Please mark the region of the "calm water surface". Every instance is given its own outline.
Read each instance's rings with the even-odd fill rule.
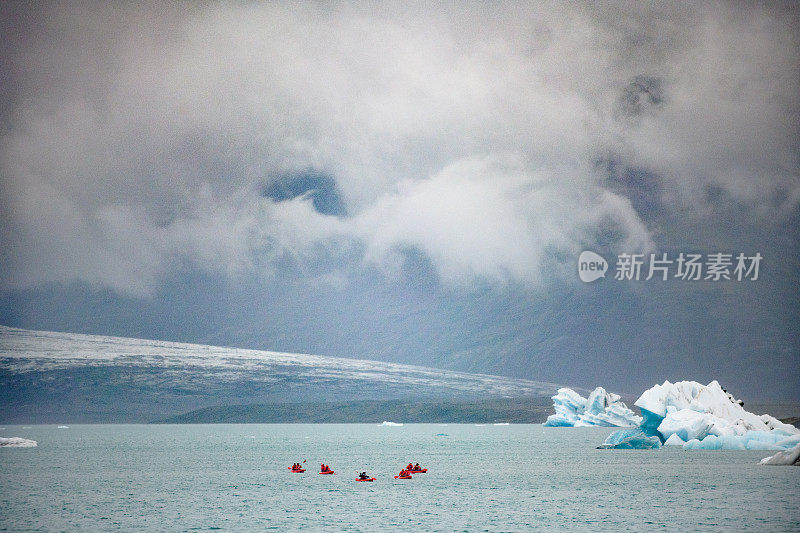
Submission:
[[[384,427],[373,425],[88,425],[59,429],[54,426],[5,426],[0,436],[18,436],[39,441],[39,448],[0,449],[0,530],[147,530],[151,531],[236,530],[317,530],[350,531],[403,530],[442,531],[615,530],[800,531],[800,468],[758,466],[765,452],[684,451],[680,449],[632,451],[594,449],[612,429],[576,428],[544,428],[540,425],[431,425]],[[419,462],[430,470],[407,481],[391,478],[409,461]],[[307,458],[310,469],[304,474],[288,473],[287,465]],[[373,483],[355,483],[356,470],[365,470],[379,479]],[[317,476],[320,461],[335,468],[337,476]]]

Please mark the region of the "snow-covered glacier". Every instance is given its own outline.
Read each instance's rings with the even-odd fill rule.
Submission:
[[[603,387],[596,387],[586,399],[570,388],[560,388],[557,394],[553,397],[555,414],[549,416],[544,425],[551,427],[570,427],[593,426],[618,427],[638,426],[643,418],[634,414],[621,400],[619,395],[607,392]]]
[[[295,389],[301,384],[318,387],[343,384],[353,397],[362,399],[367,385],[378,385],[382,394],[385,388],[419,391],[429,396],[431,391],[439,391],[442,396],[465,395],[512,397],[552,394],[558,384],[491,375],[452,371],[380,361],[245,349],[151,340],[80,334],[29,330],[0,326],[0,371],[10,375],[77,369],[138,369],[159,368],[167,374],[159,379],[173,379],[176,384],[184,386],[186,370],[194,370],[194,375],[213,376],[219,381],[240,382],[243,376],[250,380],[272,384],[289,382]],[[285,399],[285,391],[281,390],[280,397]]]
[[[795,445],[800,437],[800,430],[769,415],[756,415],[745,410],[742,403],[724,390],[716,380],[706,385],[693,381],[683,381],[672,383],[666,381],[661,385],[657,385],[644,392],[634,404],[640,408],[643,417],[638,429],[645,437],[657,437],[664,445],[680,445],[685,449],[784,450]],[[615,442],[620,441],[623,435],[614,433],[606,441],[603,447],[616,447]]]
[[[411,401],[465,402],[492,399],[515,398],[537,399],[532,403],[541,406],[543,416],[548,403],[546,398],[554,394],[560,385],[516,378],[452,371],[380,361],[254,350],[150,340],[55,332],[34,331],[0,326],[0,409],[0,420],[6,423],[36,421],[56,424],[64,422],[147,422],[220,405],[290,404],[304,402]]]

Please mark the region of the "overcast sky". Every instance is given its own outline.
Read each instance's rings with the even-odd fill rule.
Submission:
[[[0,290],[4,324],[191,340],[402,361],[591,385],[607,385],[632,394],[661,379],[726,379],[745,396],[800,399],[798,308],[800,179],[800,11],[794,3],[555,3],[369,2],[125,4],[11,2],[0,7],[3,41],[0,51]],[[764,257],[759,281],[716,283],[578,281],[576,258],[586,248],[613,260],[620,253],[761,253]]]

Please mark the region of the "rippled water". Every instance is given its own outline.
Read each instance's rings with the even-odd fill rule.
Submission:
[[[800,531],[800,468],[757,466],[765,452],[684,451],[676,448],[651,451],[595,450],[611,429],[573,428],[544,428],[540,425],[406,425],[398,428],[369,425],[89,425],[58,429],[54,426],[6,427],[0,435],[37,439],[39,448],[0,449],[0,530],[184,530],[327,529],[331,530],[520,531],[537,529],[640,530]],[[431,470],[406,481],[391,478],[409,461],[419,462]],[[289,474],[286,466],[306,458],[311,468],[304,474]],[[373,483],[356,483],[356,470],[365,470],[379,479]],[[336,476],[316,475],[320,462],[328,462],[337,472]]]

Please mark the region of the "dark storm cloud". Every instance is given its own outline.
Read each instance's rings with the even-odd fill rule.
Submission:
[[[541,286],[545,265],[562,264],[583,248],[602,243],[611,249],[650,250],[659,246],[648,208],[682,210],[688,218],[705,216],[701,192],[717,188],[760,217],[790,215],[798,206],[798,10],[793,5],[719,4],[687,7],[683,4],[550,5],[511,3],[427,7],[423,4],[105,4],[99,3],[3,4],[3,102],[0,180],[2,195],[2,287],[7,290],[78,281],[132,295],[152,295],[162,280],[189,270],[234,278],[245,273],[270,278],[286,257],[316,262],[360,254],[356,262],[392,274],[410,248],[425,255],[443,283],[461,288],[482,281]],[[625,187],[610,181],[597,160],[613,160],[634,171]],[[660,186],[650,192],[635,184],[636,176],[655,176]]]

